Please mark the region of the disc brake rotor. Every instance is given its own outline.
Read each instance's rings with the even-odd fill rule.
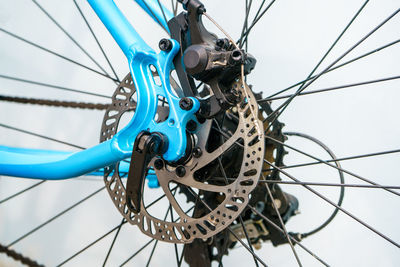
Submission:
[[[249,195],[256,186],[260,176],[263,163],[265,145],[264,141],[262,123],[259,119],[257,101],[249,88],[239,78],[231,86],[247,91],[248,99],[244,98],[239,104],[227,111],[227,113],[234,113],[237,118],[237,123],[228,129],[218,129],[225,138],[216,146],[213,140],[215,133],[215,126],[210,119],[198,125],[197,129],[190,133],[197,151],[201,151],[201,155],[191,158],[184,164],[179,166],[181,175],[177,176],[176,166],[167,163],[160,169],[154,168],[155,158],[150,162],[149,167],[155,171],[158,181],[174,211],[178,214],[179,220],[170,221],[157,218],[146,208],[142,199],[140,212],[136,214],[128,209],[125,198],[126,194],[123,175],[119,170],[119,163],[105,169],[104,181],[112,200],[119,211],[128,222],[139,227],[142,232],[155,239],[176,243],[189,243],[198,238],[204,240],[215,235],[227,227],[242,213],[249,201]],[[131,77],[129,73],[116,90],[112,98],[112,103],[106,112],[103,121],[100,142],[110,139],[117,133],[121,116],[128,111],[134,111],[136,104],[134,95],[136,91]],[[226,155],[233,150],[240,150],[241,160],[235,158],[235,162],[239,167],[232,177],[220,177],[216,180],[210,174],[215,167],[216,163],[225,157],[224,164],[228,166]],[[203,204],[203,212],[195,212],[188,214],[182,209],[182,205],[172,191],[176,186],[189,191],[198,203]],[[206,194],[214,194],[218,199],[217,203],[208,205],[204,200]],[[261,129],[257,130],[256,123]]]

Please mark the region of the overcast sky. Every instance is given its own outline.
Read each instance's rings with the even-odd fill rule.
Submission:
[[[255,27],[250,36],[249,50],[257,59],[257,65],[248,81],[256,91],[268,96],[305,78],[365,1],[278,0]],[[400,82],[396,80],[296,98],[280,118],[286,125],[285,130],[306,133],[319,139],[334,151],[338,158],[400,148],[400,104]],[[91,199],[16,245],[15,249],[28,255],[49,266],[57,264],[117,225],[122,219],[104,190]],[[331,266],[398,266],[400,262],[400,250],[341,212],[326,229],[301,242]],[[115,90],[116,85],[105,78],[22,43],[0,32],[0,74],[12,76],[109,95]],[[48,182],[13,200],[0,205],[0,244],[8,244],[37,225],[101,187],[103,183],[101,178],[96,181],[90,180]],[[12,104],[2,102],[0,106],[0,122],[86,147],[97,144],[103,115],[102,111],[87,111]],[[0,27],[92,67],[97,68],[30,0],[0,1]],[[399,216],[399,197],[382,190],[350,187],[346,192],[343,207],[395,241],[400,243]],[[399,75],[400,52],[398,44],[323,76],[306,90],[311,90],[395,76]],[[321,71],[396,10],[400,5],[396,0],[371,0],[318,70]],[[71,1],[42,1],[42,5],[110,72],[106,62]],[[314,228],[326,219],[332,210],[331,206],[305,189],[294,184],[282,187],[299,198],[301,214],[292,218],[287,225],[288,231],[305,232]],[[399,185],[398,167],[400,162],[398,153],[384,156],[342,162],[342,167],[383,185]],[[5,95],[105,103],[104,99],[24,83],[20,83],[0,78],[0,94]],[[204,1],[208,13],[235,39],[240,35],[244,14],[244,0],[216,1]],[[132,0],[116,1],[140,34],[157,51],[158,41],[166,35]],[[77,0],[98,35],[119,76],[123,78],[128,72],[128,67],[122,53],[85,1]],[[397,15],[341,61],[346,61],[397,40],[400,36],[400,15]],[[128,224],[122,230],[110,258],[110,266],[119,265],[150,239]],[[75,151],[70,147],[6,129],[0,128],[0,145]],[[296,266],[296,262],[288,244],[275,248],[266,242],[257,253],[269,266]],[[339,183],[337,172],[326,166],[289,169],[288,172],[303,181]],[[97,266],[102,264],[113,234],[69,263],[71,266]],[[150,266],[175,266],[174,247],[160,242]],[[34,183],[30,180],[0,177],[0,200]],[[236,248],[224,260],[224,266],[252,266],[254,260],[244,248]],[[323,159],[330,158],[317,145],[291,136],[287,143]],[[284,162],[288,165],[314,161],[290,150]],[[129,266],[144,266],[151,251],[151,244],[131,262]],[[321,266],[315,259],[296,246],[304,266]],[[338,188],[314,188],[336,202],[338,195]],[[19,266],[0,254],[0,266]],[[347,183],[362,183],[358,179],[345,175]],[[262,0],[253,0],[253,6],[257,8]],[[161,189],[155,189],[154,196],[161,195]],[[223,35],[206,22],[219,36]],[[283,102],[275,101],[273,108]]]

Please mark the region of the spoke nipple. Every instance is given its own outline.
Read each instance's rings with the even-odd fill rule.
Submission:
[[[179,166],[175,169],[177,170],[175,171],[177,176],[180,177],[181,177],[185,176],[186,172],[186,171],[185,167],[181,166]]]
[[[202,151],[199,147],[195,147],[197,148],[194,148],[193,152],[193,156],[196,158],[198,158],[202,156]]]
[[[164,38],[160,40],[159,45],[160,50],[168,52],[169,51],[172,49],[172,42],[168,39]]]
[[[164,167],[164,163],[162,159],[157,159],[156,161],[155,159],[154,165],[155,169],[159,170],[163,168]]]
[[[179,101],[179,105],[182,110],[186,110],[187,111],[191,109],[192,109],[193,105],[193,100],[189,98],[185,97],[183,98]]]

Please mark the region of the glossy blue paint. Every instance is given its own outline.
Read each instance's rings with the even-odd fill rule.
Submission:
[[[199,102],[192,97],[194,104],[192,110],[186,111],[179,109],[179,98],[173,93],[169,79],[173,66],[172,60],[179,50],[179,45],[175,40],[171,40],[173,44],[172,48],[169,52],[162,51],[158,54],[149,47],[130,24],[112,0],[88,0],[88,1],[127,57],[130,69],[137,93],[137,106],[135,114],[126,127],[118,132],[112,139],[90,148],[76,152],[67,152],[38,150],[20,149],[5,147],[0,147],[0,175],[44,179],[65,179],[90,173],[129,157],[133,148],[133,143],[138,133],[143,130],[148,130],[152,132],[161,132],[169,139],[168,151],[163,155],[166,160],[175,161],[184,155],[186,148],[186,134],[185,130],[187,122],[191,119],[195,119],[194,114],[199,108]],[[165,97],[169,103],[170,113],[166,121],[159,123],[155,122],[158,95]],[[150,70],[150,66],[156,68],[162,84],[157,84]],[[160,16],[161,11],[157,5],[158,9],[153,12],[156,16]],[[149,179],[151,186],[156,186],[156,180]],[[148,7],[154,8],[154,4]]]
[[[88,149],[77,152],[41,151],[29,149],[13,148],[0,146],[0,175],[53,180],[56,179],[64,179],[79,176],[107,166],[122,159],[115,154],[112,150],[111,141],[107,141]]]

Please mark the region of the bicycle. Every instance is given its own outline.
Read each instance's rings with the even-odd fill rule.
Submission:
[[[252,1],[246,2],[245,21],[238,43],[232,39],[210,16],[203,5],[196,0],[184,1],[185,13],[169,12],[157,1],[135,1],[162,27],[173,37],[160,40],[160,53],[155,53],[142,39],[111,1],[99,1],[91,0],[90,4],[111,33],[129,61],[130,72],[121,82],[110,64],[113,75],[85,67],[91,71],[118,83],[110,104],[93,104],[2,96],[2,100],[14,102],[107,110],[102,123],[100,144],[77,153],[72,158],[68,152],[50,151],[1,147],[0,173],[4,175],[57,180],[86,174],[103,176],[108,191],[123,220],[100,238],[116,233],[104,261],[106,263],[111,252],[115,253],[114,244],[123,225],[134,224],[153,239],[144,245],[155,244],[148,260],[148,265],[159,241],[173,243],[178,266],[185,260],[191,266],[199,263],[203,266],[229,259],[239,244],[249,251],[254,265],[269,263],[253,251],[268,239],[275,245],[288,244],[295,257],[291,256],[292,261],[301,265],[299,246],[309,251],[300,240],[328,226],[339,211],[354,217],[353,213],[342,207],[344,187],[374,188],[397,195],[398,186],[384,186],[341,167],[340,163],[349,157],[337,158],[329,148],[315,138],[304,134],[282,131],[282,112],[301,95],[399,79],[397,76],[309,92],[305,89],[327,72],[338,68],[337,63],[358,45],[361,41],[319,72],[314,69],[308,77],[289,89],[300,86],[292,95],[275,94],[263,99],[245,83],[245,76],[254,70],[255,58],[247,53],[248,35],[256,24],[270,8],[277,4],[272,1],[268,4],[263,1],[252,23],[248,20]],[[301,233],[286,232],[286,223],[290,224],[297,216],[299,206],[298,195],[282,186],[289,183],[299,184],[327,201],[334,209],[325,221],[313,230]],[[285,169],[321,163],[339,173],[340,182],[336,184],[301,182]],[[288,144],[286,137],[302,137],[322,147],[331,158],[324,160]],[[330,201],[309,186],[335,186],[340,193],[338,202]],[[285,153],[290,150],[316,160],[311,163],[284,165],[283,160],[289,160]],[[368,181],[370,185],[344,183],[344,174]],[[209,19],[221,33],[210,33],[200,19]],[[368,4],[364,1],[345,28],[343,34]],[[145,178],[150,188],[161,186],[169,201],[162,195],[156,199],[155,189],[144,187]],[[31,41],[2,28],[2,33],[26,43]],[[355,158],[394,153],[398,150],[353,156]],[[379,235],[384,235],[357,217],[359,222]],[[398,13],[398,9],[377,26],[382,26]],[[60,263],[64,264],[80,255],[79,251]],[[155,202],[159,206],[152,217],[149,210]],[[310,253],[319,264],[328,265],[323,259]],[[21,191],[27,191],[45,183],[40,181]],[[8,248],[24,239],[23,235],[10,243]],[[400,246],[390,237],[382,236],[396,247]],[[274,108],[270,105],[280,99],[285,101]],[[396,41],[383,46],[381,50],[396,45]],[[123,116],[133,117],[129,122],[121,122]],[[185,243],[179,254],[177,243]],[[45,14],[49,14],[41,5],[34,1]],[[287,177],[293,181],[282,181],[281,176]],[[13,199],[18,192],[0,203]],[[354,62],[350,60],[338,66],[342,66]],[[88,196],[93,196],[100,192],[101,188]],[[22,130],[2,124],[1,126],[18,130]],[[365,54],[380,52],[375,49]],[[375,32],[365,34],[365,39]],[[109,97],[92,92],[99,97]],[[58,85],[59,89],[71,89]],[[10,81],[10,76],[1,75]],[[230,257],[223,257],[227,251]],[[123,264],[129,262],[130,256]]]

